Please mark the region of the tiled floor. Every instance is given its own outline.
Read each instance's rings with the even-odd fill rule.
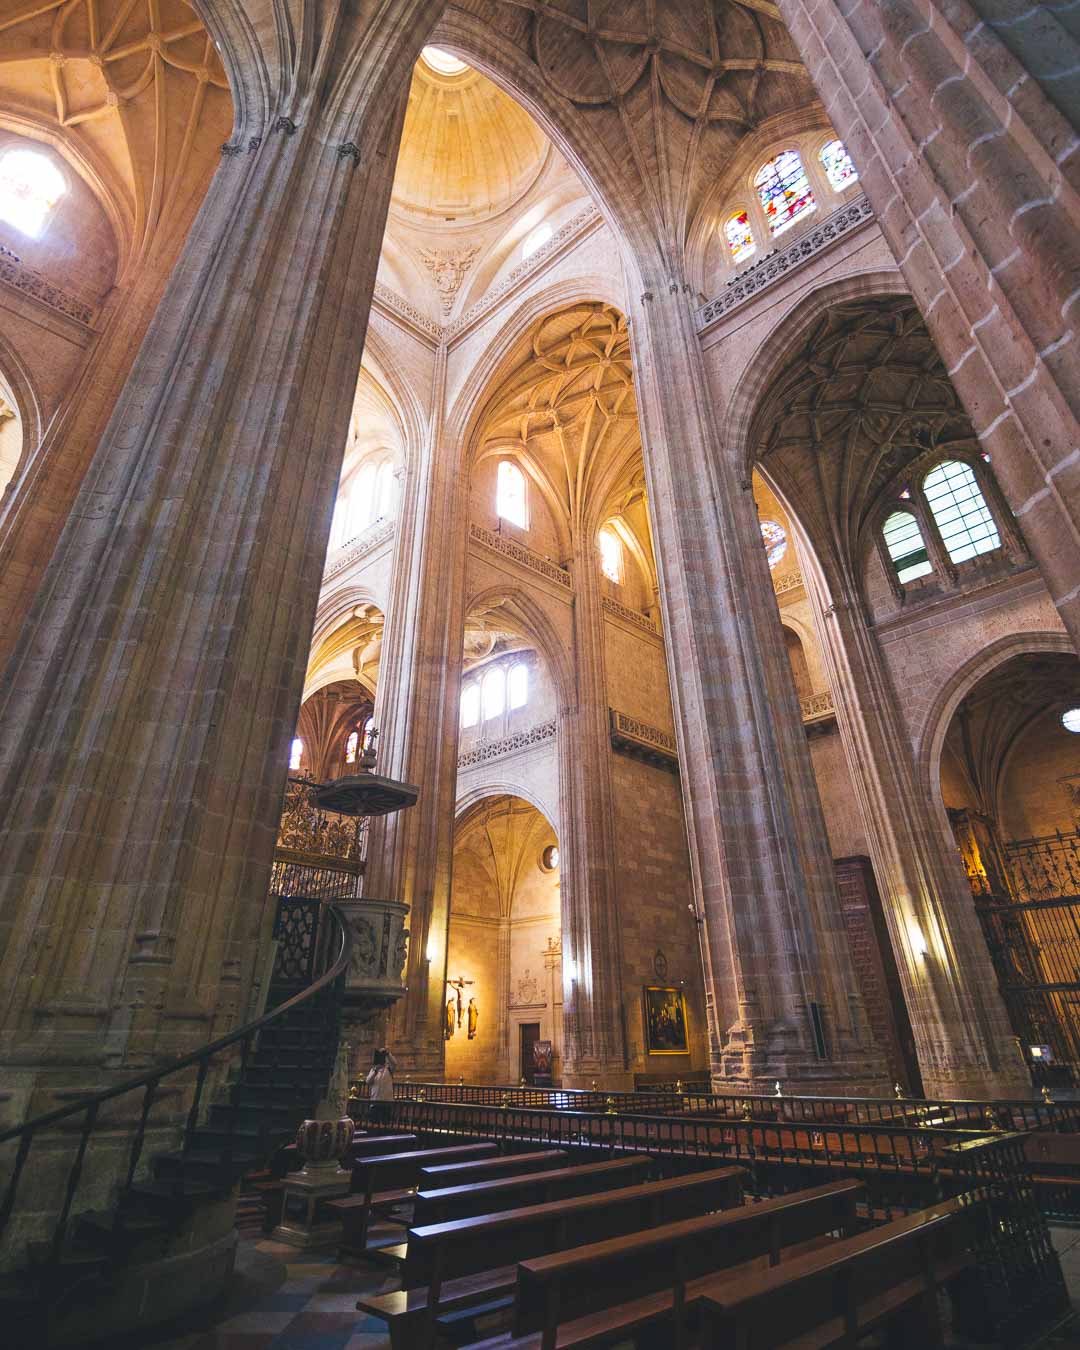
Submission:
[[[398,1288],[396,1275],[367,1261],[342,1265],[334,1254],[305,1253],[250,1232],[241,1235],[234,1285],[224,1304],[199,1316],[184,1330],[141,1340],[138,1347],[156,1350],[390,1350],[383,1323],[356,1312],[358,1296]],[[1080,1315],[1080,1230],[1057,1227],[1051,1229],[1076,1311]],[[1080,1350],[1080,1329],[1064,1331],[1050,1343],[1051,1350]],[[374,1242],[400,1240],[401,1229],[386,1226],[372,1230]]]

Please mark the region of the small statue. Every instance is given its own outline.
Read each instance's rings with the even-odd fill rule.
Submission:
[[[510,1106],[510,1102],[509,1093],[504,1091],[501,1098],[500,1105],[500,1109],[504,1110],[508,1110]]]
[[[778,1098],[782,1096],[781,1084],[779,1080],[776,1080],[775,1085],[775,1089],[774,1096]]]
[[[455,1000],[452,998],[447,1001],[446,1007],[444,1036],[446,1040],[451,1039],[455,1033]]]
[[[1055,1104],[1050,1090],[1048,1086],[1044,1085],[1041,1089],[1041,1097],[1044,1104],[1049,1105]]]
[[[742,1106],[741,1115],[742,1120],[748,1122],[753,1120],[753,1112],[749,1101],[744,1101]]]
[[[468,1031],[468,1039],[471,1040],[475,1038],[477,1033],[478,1011],[475,998],[470,998],[467,1011]]]
[[[605,1104],[606,1114],[611,1115],[617,1114],[614,1096],[608,1095],[606,1098]]]
[[[905,1094],[901,1084],[898,1082],[894,1084],[894,1095],[899,1100],[903,1100]]]

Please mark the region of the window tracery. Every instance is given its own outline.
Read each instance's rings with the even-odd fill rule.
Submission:
[[[751,257],[756,251],[756,244],[748,213],[745,209],[730,216],[724,227],[724,233],[732,261],[738,263]]]
[[[837,138],[828,142],[819,152],[818,156],[830,185],[834,191],[841,192],[856,182],[859,176],[843,142]]]
[[[881,528],[887,551],[901,585],[933,571],[926,545],[916,517],[907,511],[895,511],[888,516]]]
[[[785,555],[788,544],[786,532],[784,528],[779,522],[771,520],[761,520],[760,527],[766,550],[767,558],[770,569],[775,568]]]
[[[957,563],[1001,547],[1001,539],[993,517],[971,466],[961,460],[948,460],[940,463],[927,474],[923,481],[922,490],[950,560]]]
[[[788,149],[763,164],[753,180],[772,235],[776,237],[816,209],[816,201],[800,155],[795,149]]]
[[[39,236],[57,204],[68,189],[64,177],[49,157],[35,150],[14,148],[0,156],[0,218],[30,237]]]
[[[496,512],[499,517],[521,528],[527,528],[527,499],[525,477],[521,470],[509,460],[502,460],[498,467],[496,493]]]

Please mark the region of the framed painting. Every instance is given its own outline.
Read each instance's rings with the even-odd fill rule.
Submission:
[[[646,1043],[646,1050],[649,1055],[676,1054],[689,1054],[686,1007],[683,990],[677,987],[657,986],[646,986],[643,994]]]

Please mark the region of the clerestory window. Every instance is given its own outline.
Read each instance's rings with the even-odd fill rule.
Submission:
[[[17,148],[0,155],[0,218],[30,237],[39,236],[60,199],[67,190],[66,181],[50,157],[37,151]]]
[[[778,236],[798,221],[812,213],[816,208],[815,198],[800,156],[793,148],[782,152],[762,166],[755,177],[754,182],[773,237]]]
[[[528,524],[526,486],[525,477],[521,470],[509,460],[499,462],[498,468],[496,492],[496,511],[498,516],[512,524],[524,529]]]
[[[916,518],[906,510],[891,513],[883,524],[882,531],[888,553],[899,580],[902,584],[932,572],[925,543]]]
[[[927,474],[922,483],[924,495],[951,561],[957,563],[1001,547],[1000,535],[971,466],[961,461],[943,461]]]

